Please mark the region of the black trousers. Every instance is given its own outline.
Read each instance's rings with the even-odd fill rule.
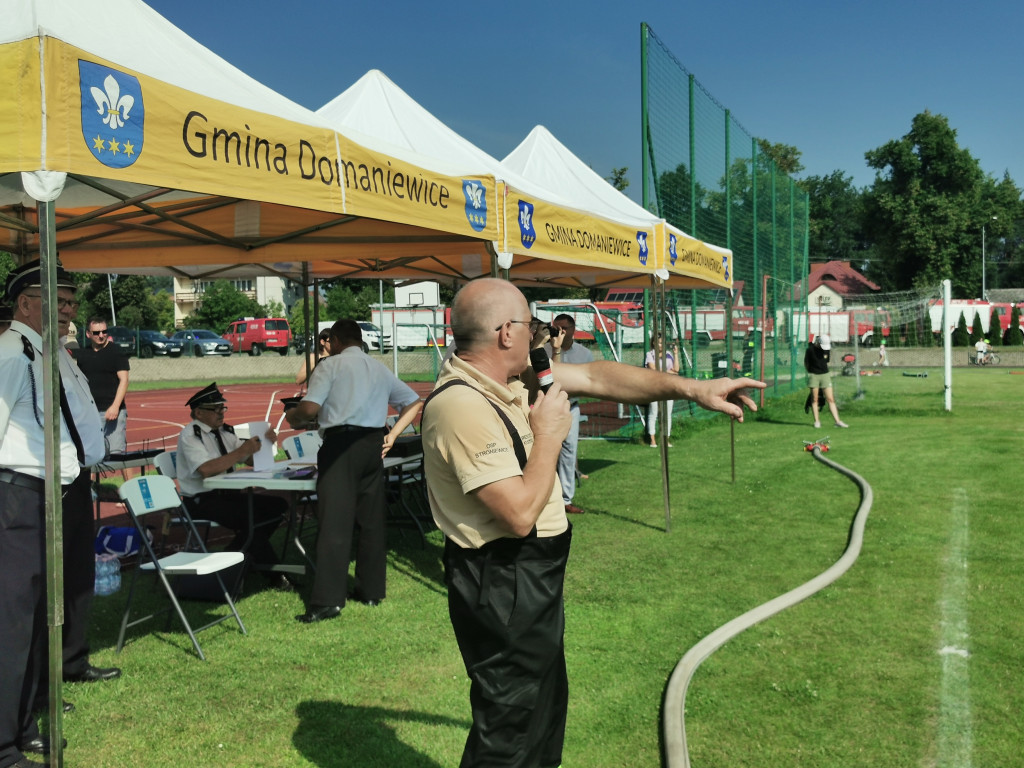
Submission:
[[[22,753],[15,747],[18,741],[33,738],[39,734],[33,711],[46,662],[45,551],[44,500],[42,490],[35,490],[0,482],[0,766],[9,766],[21,759]]]
[[[253,513],[250,545],[244,546],[250,537],[249,510],[249,493],[230,490],[214,490],[183,499],[193,520],[211,520],[235,532],[235,536],[227,547],[227,551],[245,551],[256,564],[274,565],[280,561],[270,542],[272,535],[284,520],[288,510],[288,503],[284,498],[256,492],[252,494]]]
[[[383,600],[386,592],[386,502],[382,459],[383,429],[366,429],[328,434],[318,453],[318,536],[316,546],[316,571],[309,604],[318,606],[345,605],[349,565],[356,526],[359,530],[354,590],[362,600]]]
[[[571,539],[571,526],[565,533],[549,538],[499,539],[479,549],[464,549],[446,539],[444,558],[451,621],[471,683],[470,695],[473,720],[460,768],[547,768],[561,765],[568,698],[568,687],[564,651],[564,617],[563,586]]]
[[[65,488],[62,504],[64,565],[63,569],[65,610],[62,641],[63,649],[63,674],[69,677],[83,672],[89,664],[88,630],[95,583],[95,534],[90,477],[88,470],[83,468],[78,478]]]

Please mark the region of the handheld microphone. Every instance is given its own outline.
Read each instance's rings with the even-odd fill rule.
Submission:
[[[545,350],[541,347],[530,351],[530,359],[531,365],[535,372],[542,392],[546,393],[550,388],[553,383],[553,375],[551,370],[549,358]]]

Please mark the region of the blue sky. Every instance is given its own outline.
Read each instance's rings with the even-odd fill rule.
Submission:
[[[512,150],[536,124],[542,124],[603,177],[614,167],[628,166],[631,197],[640,194],[640,24],[643,20],[702,85],[753,135],[800,148],[806,176],[842,170],[860,187],[870,184],[875,174],[864,162],[864,153],[908,132],[913,116],[926,109],[946,116],[984,171],[998,178],[1005,172],[1024,187],[1024,100],[1019,93],[1024,66],[1024,4],[1019,0],[847,2],[703,2],[624,0],[521,0],[515,3],[305,0],[284,3],[261,0],[150,0],[149,4],[178,27],[251,76],[310,109],[319,108],[370,69],[379,69],[448,126],[499,159]]]

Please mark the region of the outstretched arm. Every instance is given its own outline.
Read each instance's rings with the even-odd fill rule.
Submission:
[[[766,384],[749,378],[696,380],[611,361],[596,361],[588,364],[567,365],[552,363],[552,371],[555,379],[570,396],[595,398],[630,404],[645,404],[656,401],[689,400],[708,410],[722,412],[739,421],[743,421],[744,408],[756,411],[756,406],[748,393],[748,389],[764,389]]]

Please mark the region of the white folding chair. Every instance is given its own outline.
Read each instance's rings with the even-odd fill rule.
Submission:
[[[177,451],[172,450],[163,452],[153,457],[153,464],[160,474],[177,480],[177,468],[176,463]],[[220,526],[217,522],[205,519],[192,520],[195,526],[204,528],[203,540],[204,545],[208,543],[209,534],[211,529]],[[161,532],[166,537],[171,526],[183,526],[184,522],[181,517],[169,512],[165,516],[165,524]],[[191,540],[191,533],[186,538],[184,548],[190,552],[195,546]],[[160,549],[165,549],[163,541]]]
[[[282,446],[290,460],[306,460],[315,463],[319,449],[322,444],[322,439],[317,431],[305,431],[290,437],[283,441]]]
[[[142,623],[158,614],[154,613],[130,622],[130,614],[139,571],[155,572],[173,605],[158,613],[175,611],[185,628],[200,659],[206,660],[195,634],[233,617],[243,635],[247,632],[221,576],[224,571],[244,562],[244,554],[239,552],[207,552],[199,537],[189,513],[182,503],[171,477],[160,475],[148,475],[127,480],[121,487],[119,493],[141,538],[139,563],[133,574],[116,649],[118,654],[122,649],[127,628]],[[193,630],[185,615],[167,576],[198,576],[214,574],[232,614],[226,614],[203,626]],[[200,548],[200,552],[178,552],[158,559],[141,520],[147,515],[171,510],[189,529]]]

